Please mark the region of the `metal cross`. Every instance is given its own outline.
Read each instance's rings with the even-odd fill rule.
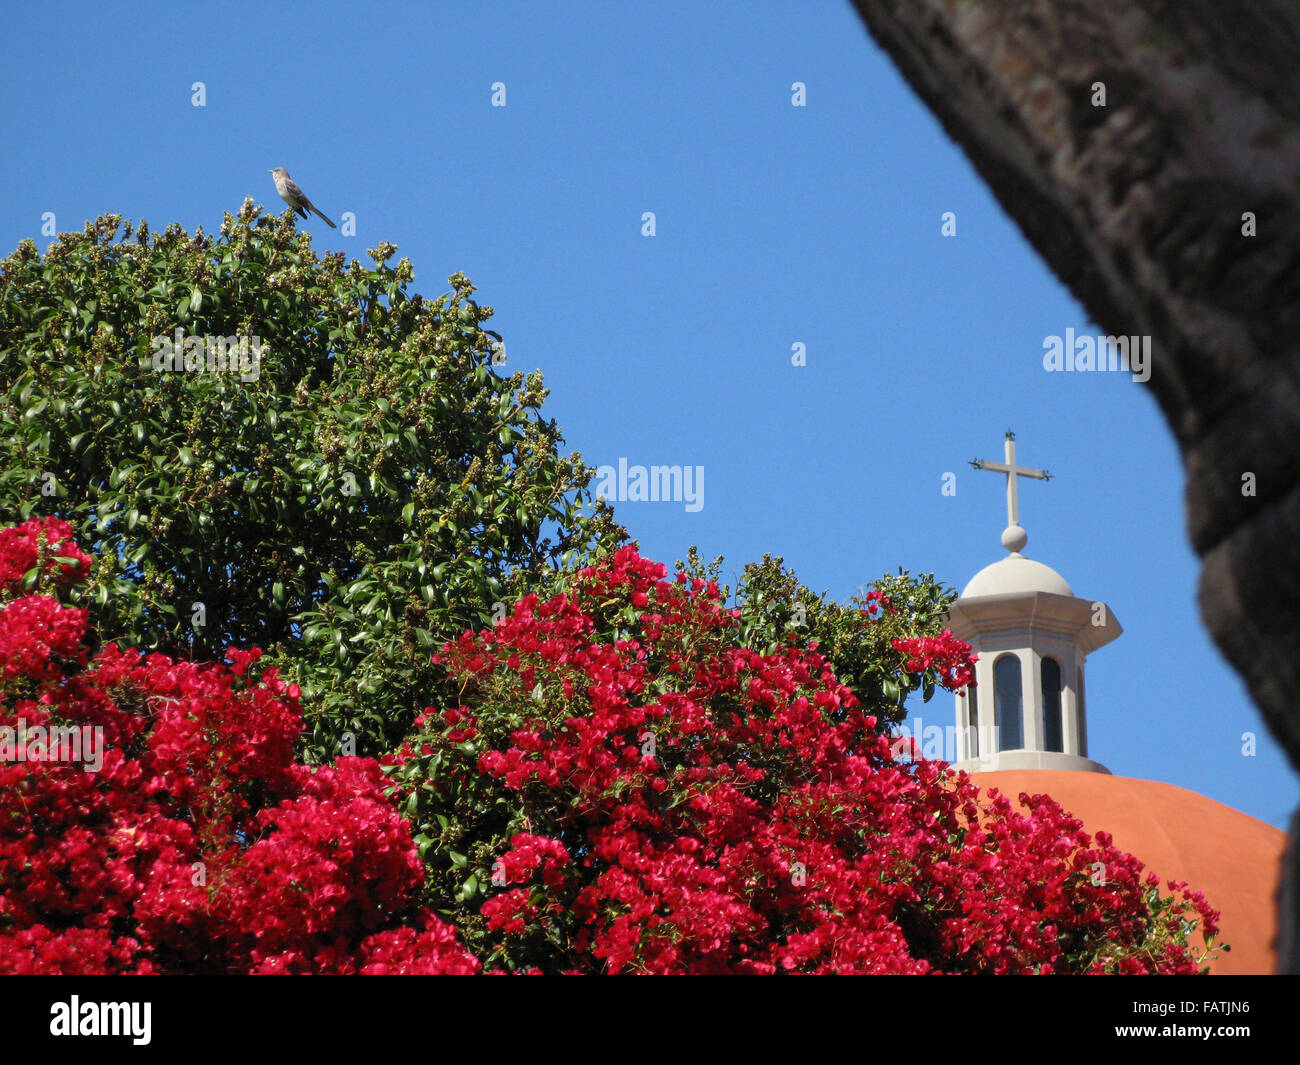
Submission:
[[[976,459],[971,461],[972,467],[978,470],[987,470],[1006,474],[1007,481],[1008,526],[1019,526],[1018,505],[1017,477],[1021,476],[1048,481],[1052,475],[1046,470],[1023,467],[1016,465],[1015,433],[1009,430],[1005,433],[1005,463],[999,463]]]

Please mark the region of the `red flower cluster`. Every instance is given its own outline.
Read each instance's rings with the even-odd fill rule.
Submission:
[[[979,657],[971,654],[971,645],[957,638],[947,629],[938,636],[897,639],[891,642],[894,648],[909,657],[904,666],[907,672],[918,673],[934,671],[940,684],[946,689],[954,691],[975,683],[974,661]]]
[[[6,677],[25,675],[49,681],[59,675],[60,667],[54,657],[85,664],[78,652],[86,612],[64,610],[53,596],[32,594],[10,606],[0,617],[0,685]],[[74,544],[70,525],[58,519],[32,519],[22,525],[0,530],[0,586],[15,592],[24,587],[33,592],[45,587],[53,591],[86,575],[92,560]]]
[[[294,761],[293,744],[302,726],[296,691],[267,669],[257,680],[245,678],[261,651],[230,651],[231,666],[201,666],[107,646],[91,660],[82,646],[86,612],[63,608],[51,596],[22,596],[23,577],[34,568],[59,581],[84,574],[89,559],[70,542],[67,525],[52,519],[0,532],[0,739],[74,727],[98,747],[96,762],[0,759],[0,973],[208,972],[473,972],[480,963],[458,944],[454,930],[412,903],[423,873],[409,829],[385,794],[386,783],[377,762],[352,758],[315,770]]]
[[[862,614],[873,620],[880,618],[885,613],[892,615],[897,614],[897,607],[892,602],[890,597],[885,595],[879,589],[872,589],[866,593],[864,599],[866,606],[860,610]]]
[[[0,529],[0,586],[17,590],[26,573],[35,570],[38,576],[63,584],[82,578],[88,573],[92,559],[75,544],[71,526],[57,518],[30,520],[19,526]]]
[[[424,852],[432,883],[473,898],[475,884],[491,883],[487,902],[465,907],[462,931],[473,948],[515,970],[722,973],[823,972],[862,973],[1195,972],[1201,959],[1187,939],[1196,919],[1212,935],[1217,916],[1200,895],[1161,896],[1158,879],[1099,833],[1094,841],[1049,798],[1021,796],[1027,815],[939,762],[896,762],[888,741],[818,653],[790,647],[765,655],[738,645],[734,618],[711,587],[665,580],[665,569],[625,546],[606,565],[579,571],[569,592],[544,601],[529,595],[497,626],[444,647],[441,659],[473,695],[463,706],[425,715],[394,763],[420,831],[439,843]],[[933,640],[901,640],[911,668],[937,668],[947,684],[969,683],[969,648],[946,634]]]

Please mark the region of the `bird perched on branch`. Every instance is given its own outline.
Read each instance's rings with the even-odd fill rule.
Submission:
[[[312,203],[292,179],[286,169],[282,167],[277,167],[269,171],[273,176],[277,192],[286,203],[305,219],[309,210],[315,213],[332,228],[337,228],[334,223],[317,208]]]

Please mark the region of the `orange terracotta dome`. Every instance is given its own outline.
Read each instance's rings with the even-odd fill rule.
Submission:
[[[1020,793],[1047,794],[1078,819],[1092,835],[1101,830],[1111,834],[1117,847],[1132,854],[1164,880],[1185,880],[1191,889],[1200,890],[1221,914],[1219,942],[1232,946],[1209,965],[1215,975],[1275,973],[1276,891],[1286,839],[1283,831],[1192,791],[1164,783],[1091,772],[1034,769],[975,773],[971,781],[983,788],[996,787],[1015,804]]]

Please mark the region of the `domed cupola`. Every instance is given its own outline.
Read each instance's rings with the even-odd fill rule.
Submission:
[[[973,772],[1021,769],[1079,770],[1109,773],[1105,767],[1087,757],[1084,675],[1086,655],[1117,638],[1123,630],[1105,603],[1076,597],[1063,577],[1050,567],[1021,554],[1029,539],[1018,519],[1017,477],[1049,480],[1048,472],[1016,465],[1014,433],[1006,433],[1004,464],[975,460],[973,467],[1003,473],[1007,479],[1008,523],[1001,540],[1009,555],[979,570],[950,608],[948,626],[956,636],[970,643],[978,656],[975,686],[956,696],[958,768]]]

